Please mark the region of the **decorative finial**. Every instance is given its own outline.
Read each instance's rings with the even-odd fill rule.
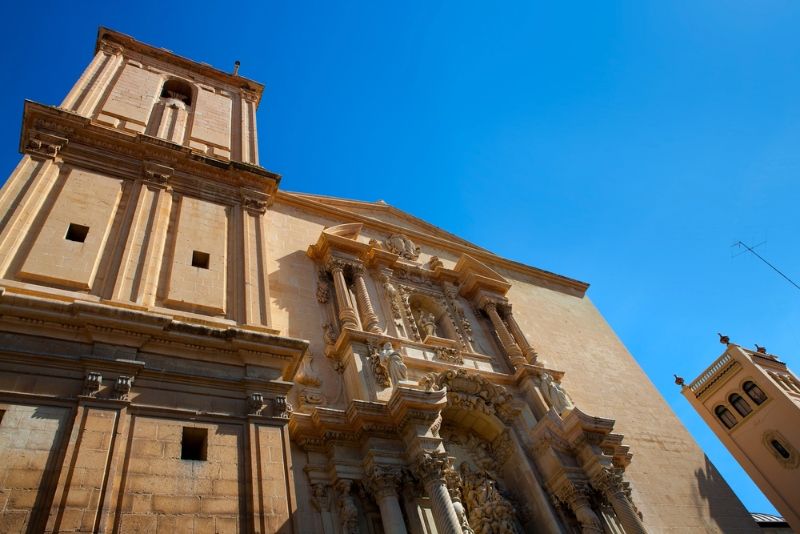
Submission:
[[[762,354],[766,354],[767,352],[766,348],[757,344],[755,344],[756,349],[758,353]]]
[[[727,345],[730,343],[730,338],[727,336],[720,333],[718,333],[720,343]]]
[[[680,386],[684,386],[685,382],[685,380],[681,377],[675,374],[673,375],[675,378],[675,384]]]
[[[238,72],[240,65],[240,61],[238,60],[237,59],[234,63],[233,77],[234,76],[238,76]]]

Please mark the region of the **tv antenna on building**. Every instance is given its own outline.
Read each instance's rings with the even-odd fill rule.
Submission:
[[[754,249],[759,246],[765,243],[765,241],[751,247],[741,241],[738,241],[731,246],[734,247],[744,248],[745,250],[732,257],[735,257],[745,253],[750,252],[760,260],[776,272],[796,288],[800,290],[800,286],[791,279],[776,267],[756,252]]]

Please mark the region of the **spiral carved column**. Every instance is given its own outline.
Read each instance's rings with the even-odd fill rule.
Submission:
[[[377,316],[375,312],[369,296],[364,277],[364,268],[360,265],[353,267],[353,274],[357,303],[361,316],[362,321],[365,330],[374,333],[381,333]]]
[[[458,516],[450,496],[445,477],[449,465],[446,453],[426,453],[422,455],[416,467],[416,471],[424,486],[427,494],[431,501],[431,505],[437,530],[441,534],[463,534]]]
[[[526,337],[509,308],[505,316],[506,321],[513,337],[521,349],[524,356],[529,363],[535,363],[538,356],[534,348],[531,346]]]
[[[526,361],[521,349],[517,344],[498,313],[496,303],[492,301],[487,301],[483,307],[492,323],[509,358],[514,365],[524,364]]]
[[[356,313],[353,308],[344,275],[344,268],[345,266],[343,262],[334,260],[329,263],[328,267],[333,278],[339,314],[340,324],[342,328],[349,328],[356,329],[358,325]]]

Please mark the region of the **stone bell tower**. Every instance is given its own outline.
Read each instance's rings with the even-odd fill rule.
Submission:
[[[265,276],[264,211],[280,177],[258,166],[255,112],[264,86],[239,76],[228,74],[147,45],[119,33],[100,28],[94,59],[59,108],[25,102],[21,148],[25,156],[0,196],[0,209],[10,214],[0,237],[0,278],[78,291],[100,298],[211,315],[239,323],[268,326],[268,287]]]
[[[0,193],[0,489],[5,505],[0,507],[0,532],[112,531],[149,532],[167,530],[289,532],[294,501],[288,457],[286,394],[308,342],[279,335],[270,320],[267,274],[266,210],[277,190],[279,176],[259,166],[255,113],[264,86],[101,27],[93,60],[59,107],[25,102],[20,148],[23,157]]]

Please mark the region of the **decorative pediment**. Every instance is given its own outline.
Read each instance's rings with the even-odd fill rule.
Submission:
[[[467,298],[472,298],[480,292],[491,293],[497,294],[501,296],[505,295],[512,285],[501,275],[478,260],[467,254],[463,254],[455,266],[454,270],[457,274],[460,285],[460,293]]]

